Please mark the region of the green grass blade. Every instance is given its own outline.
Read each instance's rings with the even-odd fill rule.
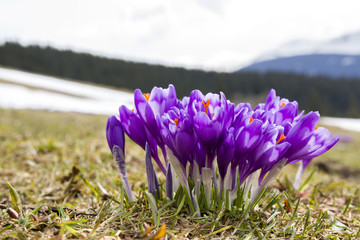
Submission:
[[[316,171],[317,171],[317,168],[314,168],[311,173],[306,179],[302,185],[300,187],[298,191],[301,192],[305,187],[311,179]]]
[[[155,198],[154,197],[152,194],[148,194],[147,192],[144,192],[144,194],[149,204],[150,208],[152,212],[153,218],[153,224],[157,227],[159,226],[158,215],[158,211]]]
[[[18,193],[14,187],[8,182],[6,182],[7,186],[8,186],[11,198],[12,203],[15,211],[20,214],[22,213],[22,205],[21,200]]]

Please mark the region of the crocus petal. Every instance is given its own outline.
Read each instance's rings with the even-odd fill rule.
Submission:
[[[156,87],[153,88],[150,94],[149,103],[152,109],[155,116],[161,116],[172,107],[176,105],[178,100],[177,101],[176,92],[174,86],[170,84],[167,89],[160,88]]]
[[[109,117],[107,122],[106,131],[106,135],[108,144],[111,152],[115,144],[116,145],[119,146],[122,151],[124,151],[125,143],[124,133],[121,122],[120,121],[114,114],[113,116]]]
[[[148,130],[149,130],[153,137],[159,142],[159,138],[160,134],[158,128],[156,119],[153,111],[151,107],[148,102],[139,89],[136,89],[134,93],[134,101],[137,112]]]
[[[279,109],[275,114],[274,117],[274,123],[280,125],[282,125],[289,122],[292,123],[298,112],[298,106],[294,103],[289,103]]]
[[[147,141],[150,148],[151,155],[154,159],[162,171],[166,174],[166,170],[159,158],[157,148],[157,143],[156,141],[145,127],[142,121],[139,116],[130,110],[125,106],[121,106],[119,109],[120,116],[122,125],[125,132],[131,139],[145,150],[145,145]]]
[[[319,114],[316,112],[311,112],[306,115],[297,123],[294,126],[289,132],[284,141],[288,142],[292,145],[291,146],[287,152],[285,157],[289,159],[289,161],[293,160],[294,158],[294,154],[296,157],[296,153],[306,146],[311,137],[317,123],[319,119]]]
[[[265,106],[265,110],[268,111],[272,109],[274,109],[278,107],[279,105],[280,98],[276,96],[276,93],[274,89],[271,89],[268,94],[267,98],[266,99]]]
[[[222,179],[224,179],[228,166],[231,162],[234,156],[235,150],[235,142],[234,137],[232,133],[227,133],[224,138],[222,142],[219,146],[217,153],[217,161],[220,175]]]
[[[206,151],[200,141],[199,140],[195,146],[194,160],[196,161],[198,165],[200,170],[206,165],[206,160],[207,156],[206,155]]]
[[[213,123],[206,114],[205,112],[199,112],[194,118],[194,129],[199,138],[204,142],[208,143],[208,142],[212,143],[217,141],[218,136],[218,129],[216,128],[221,126],[220,125],[220,124],[215,122]],[[215,124],[218,125],[217,127],[213,125]]]
[[[244,128],[235,139],[236,145],[236,151],[240,153],[243,152],[252,151],[257,145],[260,139],[261,135],[262,128],[261,128],[263,123],[256,119],[246,126]]]

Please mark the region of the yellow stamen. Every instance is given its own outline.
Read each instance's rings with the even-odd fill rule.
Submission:
[[[204,101],[202,101],[203,106],[204,105],[206,112],[206,114],[208,114],[208,110],[210,102],[209,98],[206,102],[206,105]]]
[[[253,122],[254,120],[254,118],[250,117],[250,122],[249,123]]]
[[[277,145],[279,143],[286,138],[284,134],[282,134],[279,139],[276,143]]]
[[[143,95],[147,101],[149,101],[150,95],[150,93],[146,93],[148,94],[143,94]]]
[[[179,125],[179,119],[177,118],[175,118],[174,121],[176,125],[178,128],[178,130],[180,130]]]
[[[281,106],[284,107],[286,105],[283,101],[283,103],[281,103]]]

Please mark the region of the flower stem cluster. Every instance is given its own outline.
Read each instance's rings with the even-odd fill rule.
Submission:
[[[108,121],[106,133],[109,146],[113,153],[115,161],[119,164],[119,172],[130,200],[133,198],[126,175],[124,153],[124,132],[146,151],[146,161],[148,184],[148,189],[154,196],[159,193],[159,185],[153,166],[152,158],[166,177],[166,197],[171,200],[180,187],[184,188],[196,211],[203,206],[208,209],[213,208],[215,203],[226,199],[230,207],[241,191],[241,198],[249,203],[253,203],[257,197],[279,173],[285,165],[301,162],[301,169],[294,184],[297,188],[304,169],[311,160],[329,150],[340,138],[332,137],[328,129],[316,126],[320,116],[318,112],[298,113],[298,103],[276,96],[275,90],[271,89],[264,103],[260,103],[253,109],[249,103],[241,103],[236,106],[226,98],[223,93],[217,94],[209,93],[204,95],[198,90],[192,91],[189,97],[185,97],[181,100],[176,97],[176,91],[172,84],[166,89],[154,87],[150,93],[143,94],[138,88],[134,93],[134,110],[121,105],[119,112],[119,117],[111,116]],[[160,159],[158,149],[161,149],[164,161]]]

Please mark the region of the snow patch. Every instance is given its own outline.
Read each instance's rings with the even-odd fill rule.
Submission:
[[[59,79],[59,78],[30,73],[22,71],[4,68],[0,67],[0,80],[4,80],[9,83],[0,83],[0,107],[7,108],[30,109],[37,109],[55,111],[63,111],[98,114],[118,114],[118,110],[119,106],[124,105],[131,107],[133,106],[133,94],[122,91],[110,89],[72,81]]]
[[[322,124],[332,126],[338,127],[347,130],[360,132],[360,119],[350,118],[343,118],[325,117],[321,117],[320,121],[321,121]]]

